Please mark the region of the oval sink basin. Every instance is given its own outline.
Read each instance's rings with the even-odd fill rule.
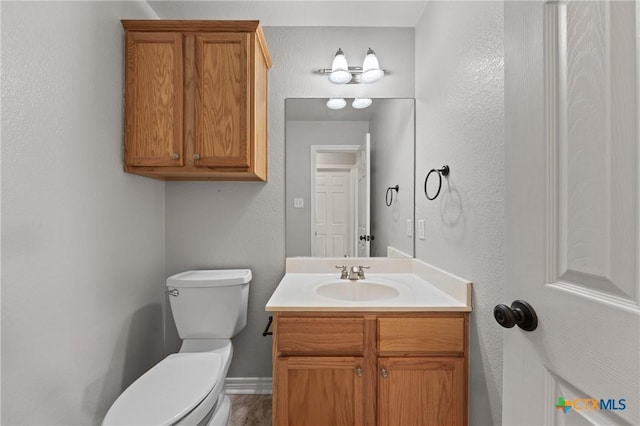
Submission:
[[[368,301],[392,299],[400,295],[400,292],[395,288],[389,285],[366,280],[352,281],[341,280],[323,284],[317,287],[315,291],[319,296],[345,301]]]

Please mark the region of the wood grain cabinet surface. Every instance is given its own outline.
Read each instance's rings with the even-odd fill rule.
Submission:
[[[468,312],[350,313],[301,312],[274,312],[273,370],[273,426],[338,425],[422,426],[466,425],[468,421]]]
[[[172,21],[160,20],[146,21],[122,20],[126,42],[125,77],[125,134],[124,149],[125,171],[150,177],[167,180],[267,180],[267,110],[268,70],[272,64],[262,29],[258,21]]]

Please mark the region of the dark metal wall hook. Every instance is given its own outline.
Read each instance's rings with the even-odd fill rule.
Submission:
[[[450,174],[450,169],[448,165],[444,165],[441,169],[431,169],[428,173],[425,179],[424,186],[424,191],[425,195],[428,200],[435,200],[439,194],[441,190],[442,186],[442,176],[446,177]],[[439,180],[438,189],[435,195],[432,197],[428,196],[427,187],[428,179],[432,173],[437,173]]]
[[[399,185],[395,185],[394,187],[389,187],[386,192],[385,199],[386,204],[388,207],[392,205],[393,201],[393,191],[395,190],[397,194],[399,191]]]

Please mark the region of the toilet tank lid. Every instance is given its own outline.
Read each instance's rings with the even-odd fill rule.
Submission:
[[[222,364],[222,359],[219,354],[207,353],[179,353],[170,355],[141,376],[120,395],[108,411],[102,425],[171,425],[195,408],[212,391],[218,380],[225,380],[220,375]]]
[[[192,270],[184,272],[168,277],[166,284],[169,287],[175,287],[179,288],[190,287],[204,287],[227,286],[243,284],[249,283],[252,278],[252,273],[250,269],[230,269],[226,270]]]

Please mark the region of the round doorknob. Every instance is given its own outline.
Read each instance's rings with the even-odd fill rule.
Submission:
[[[527,302],[520,300],[515,300],[510,307],[503,304],[496,305],[494,309],[494,317],[501,326],[507,328],[511,328],[515,325],[526,331],[532,331],[536,329],[538,324],[537,315],[534,309]]]

